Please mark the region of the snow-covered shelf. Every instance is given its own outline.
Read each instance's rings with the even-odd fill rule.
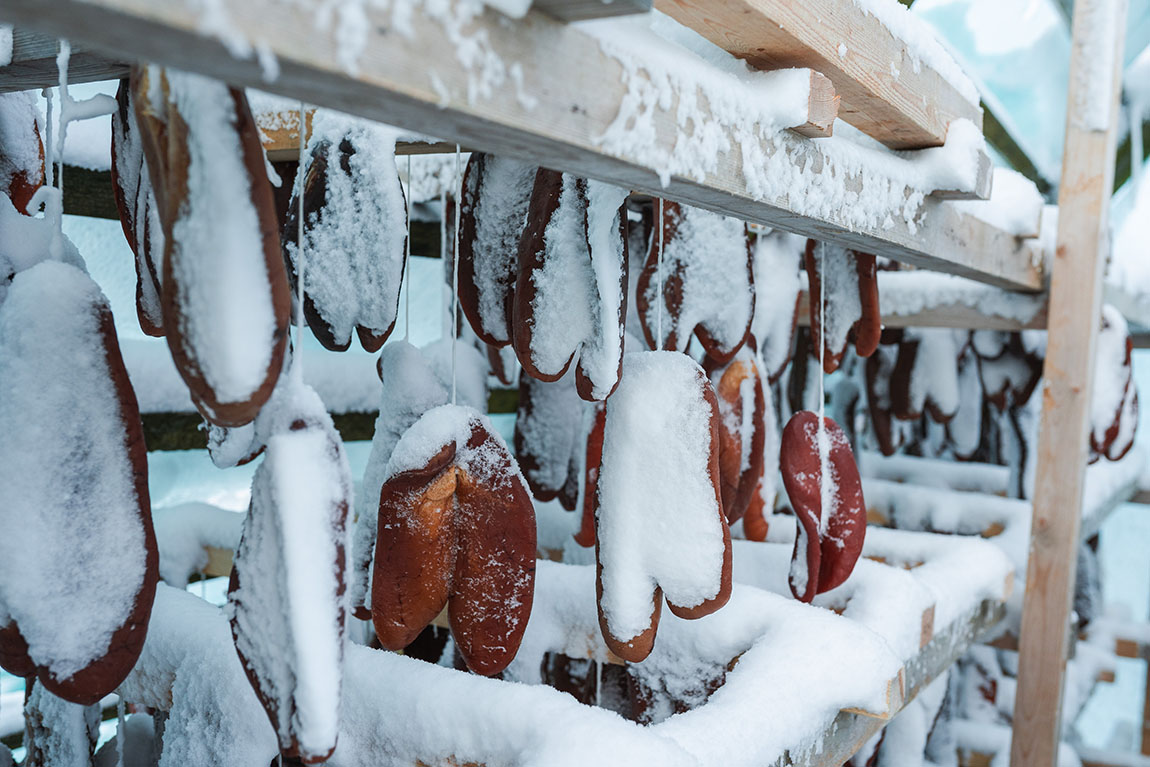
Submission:
[[[922,563],[910,570],[864,560],[847,583],[806,606],[785,595],[790,546],[739,541],[735,545],[735,586],[729,605],[707,618],[689,622],[665,614],[653,655],[628,669],[643,685],[689,704],[687,712],[643,726],[540,684],[546,654],[606,663],[611,660],[600,634],[594,594],[595,566],[538,561],[533,609],[519,653],[501,682],[355,645],[345,657],[340,742],[332,766],[380,763],[566,764],[772,764],[839,765],[1003,615],[1013,567],[994,545],[983,541],[879,529],[868,541],[867,555]],[[275,737],[237,659],[224,613],[189,593],[161,585],[141,661],[121,689],[129,701],[169,712],[164,757],[190,756],[208,743],[222,763],[262,763],[275,755]],[[159,530],[162,545],[180,529],[171,518]],[[927,607],[934,619],[927,633],[923,618]],[[207,736],[195,722],[215,722]],[[782,695],[779,691],[800,689],[802,696]],[[710,679],[714,693],[698,688]]]
[[[59,51],[57,39],[28,29],[18,27],[12,30],[12,42],[11,61],[5,66],[0,68],[0,93],[50,87],[58,82],[57,56]],[[82,43],[72,44],[69,66],[69,82],[74,84],[121,78],[127,75],[130,67],[124,62],[92,49]]]
[[[513,21],[491,10],[476,15],[473,5],[368,7],[354,37],[318,22],[325,6],[258,1],[221,5],[209,26],[192,6],[131,0],[13,0],[4,5],[5,20],[120,51],[125,57],[151,60],[398,125],[448,141],[593,178],[929,268],[1022,290],[1040,290],[1044,273],[1028,242],[930,195],[939,190],[972,191],[980,187],[982,137],[974,123],[956,120],[943,147],[901,154],[841,138],[811,140],[786,129],[808,123],[811,102],[810,71],[754,72],[696,36],[684,40],[682,26],[668,34],[666,18],[615,19],[568,26],[535,11]]]
[[[770,70],[792,67],[808,67],[831,77],[841,98],[843,119],[894,150],[944,145],[949,125],[956,119],[970,120],[981,132],[982,112],[976,87],[951,57],[925,22],[893,4],[844,0],[798,3],[787,0],[740,0],[715,4],[704,0],[658,0],[656,7],[726,50],[760,68]],[[889,71],[878,77],[874,62],[891,62]]]

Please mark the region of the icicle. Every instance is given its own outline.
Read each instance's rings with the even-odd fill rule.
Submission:
[[[454,230],[453,235],[452,269],[451,350],[451,376],[452,380],[451,395],[451,404],[456,405],[456,367],[458,324],[458,245],[461,209],[461,194],[457,194],[455,202]],[[455,155],[455,181],[453,186],[457,189],[461,189],[462,180],[460,147],[457,143]]]
[[[411,245],[412,227],[411,223],[412,195],[413,184],[412,179],[412,161],[411,154],[407,154],[407,204],[408,208],[407,223],[407,236],[405,245],[404,286],[404,308],[405,328],[404,341],[410,341],[410,311],[411,269]]]
[[[124,767],[124,755],[126,747],[125,743],[127,735],[125,725],[125,703],[123,695],[118,695],[117,710],[118,725],[116,741],[117,741],[117,756],[116,767]]]

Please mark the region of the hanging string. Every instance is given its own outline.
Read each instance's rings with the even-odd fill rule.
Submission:
[[[664,229],[664,198],[659,198],[657,227],[658,235],[657,268],[658,298],[657,303],[657,349],[662,349],[664,344],[663,327],[663,312],[666,299],[663,292],[663,284],[664,280],[663,269]]]
[[[45,171],[46,175],[45,184],[48,188],[54,186],[54,161],[55,155],[54,151],[55,147],[52,139],[53,135],[53,94],[49,88],[44,88],[42,93],[47,102],[46,111],[45,142],[47,154]]]
[[[303,371],[302,350],[304,327],[304,281],[305,277],[304,246],[304,182],[305,168],[306,118],[305,105],[302,99],[299,103],[299,136],[298,165],[295,179],[297,202],[297,243],[296,256],[297,284],[297,331],[295,355],[292,366],[297,383],[302,382]]]
[[[447,252],[447,226],[446,222],[447,212],[447,189],[445,184],[441,186],[440,199],[440,254],[441,264],[446,264]],[[449,332],[447,327],[441,323],[441,335],[445,334]],[[441,168],[441,174],[445,170]]]
[[[451,370],[452,380],[451,401],[454,406],[457,400],[456,367],[458,325],[458,264],[459,236],[461,209],[461,154],[460,147],[457,143],[455,155],[455,182],[456,196],[454,208],[454,222],[452,264],[452,306],[451,321],[452,325],[451,348]]]
[[[59,134],[57,138],[57,144],[52,154],[57,164],[55,175],[56,184],[60,191],[62,196],[64,185],[63,173],[64,169],[63,152],[68,126],[72,119],[72,100],[69,93],[68,75],[71,51],[70,44],[67,40],[61,39],[58,43],[57,65],[59,77],[60,105],[59,126]]]
[[[411,249],[412,223],[411,218],[412,196],[412,154],[407,154],[407,204],[408,208],[407,223],[407,235],[405,245],[404,280],[404,310],[405,326],[404,341],[409,341],[410,335],[410,329]]]
[[[125,701],[123,695],[118,695],[117,710],[118,726],[116,739],[117,743],[117,756],[116,767],[124,767],[125,742],[127,736],[125,726],[125,721],[126,717],[125,710]]]
[[[820,276],[819,305],[819,371],[817,434],[816,436],[819,454],[820,476],[820,510],[819,528],[820,534],[826,531],[830,518],[833,513],[833,483],[829,463],[829,453],[830,443],[825,424],[825,371],[824,364],[826,344],[826,285],[825,248],[820,244],[816,249],[817,271]]]

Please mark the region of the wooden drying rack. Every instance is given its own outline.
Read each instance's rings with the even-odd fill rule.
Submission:
[[[1032,548],[1023,623],[1013,762],[1017,767],[1055,763],[1069,599],[1075,571],[1092,359],[1099,317],[1105,222],[1112,178],[1121,54],[1107,83],[1090,81],[1090,61],[1115,48],[1121,53],[1125,0],[1076,0],[1074,14],[1069,105],[1085,103],[1085,88],[1109,97],[1110,119],[1099,127],[1090,115],[1071,113],[1067,132],[1057,250],[1047,276],[1037,240],[1016,237],[947,205],[938,195],[925,199],[913,228],[899,219],[890,226],[856,227],[845,210],[819,212],[783,195],[759,197],[749,186],[735,152],[720,155],[716,168],[700,179],[672,175],[668,183],[633,150],[606,151],[600,141],[624,97],[623,65],[587,32],[537,10],[511,22],[489,11],[469,22],[468,32],[481,34],[492,59],[521,65],[494,91],[474,98],[474,75],[451,54],[457,46],[443,26],[416,11],[407,35],[374,9],[355,71],[350,73],[338,40],[318,30],[304,7],[267,0],[236,1],[226,6],[234,33],[254,46],[235,57],[219,40],[203,35],[193,5],[134,0],[0,0],[0,21],[18,24],[13,65],[0,71],[0,91],[25,89],[55,84],[54,48],[36,50],[26,32],[73,39],[71,82],[121,77],[129,61],[153,61],[388,123],[483,151],[509,156],[884,256],[911,265],[964,276],[999,287],[1034,292],[1050,287],[1046,326],[1050,330]],[[807,120],[777,142],[758,147],[764,154],[850,184],[809,136],[828,124],[826,79],[838,98],[838,116],[892,148],[911,149],[941,145],[951,121],[962,117],[982,128],[981,111],[925,61],[914,67],[912,49],[852,0],[730,0],[657,0],[655,7],[757,67],[808,67],[813,84]],[[680,132],[673,109],[653,111],[655,138],[647,148],[669,153]],[[554,2],[550,9],[579,6],[581,13],[616,12],[622,3]],[[830,740],[857,747],[867,726],[843,726]],[[1087,19],[1107,17],[1110,5],[1117,28],[1089,34]],[[989,195],[988,162],[973,196]],[[279,71],[269,80],[258,60],[273,57]],[[822,764],[848,755],[831,747]],[[931,675],[908,675],[909,689]],[[673,85],[671,104],[688,95]],[[740,139],[724,126],[725,138],[735,147]]]

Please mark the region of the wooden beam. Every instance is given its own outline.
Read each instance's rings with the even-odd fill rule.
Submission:
[[[943,304],[907,314],[897,313],[887,310],[884,306],[881,319],[884,327],[897,328],[932,327],[984,330],[996,330],[1015,331],[1027,329],[1042,329],[1046,327],[1046,306],[1041,307],[1029,321],[1021,322],[1014,318],[980,311],[977,307],[959,302]],[[799,295],[798,326],[809,327],[809,295],[805,290]],[[1032,300],[1032,295],[1019,296],[1020,300]],[[880,289],[880,307],[882,307],[882,293]]]
[[[559,20],[569,22],[650,12],[653,0],[534,0],[531,6]]]
[[[59,81],[56,59],[58,48],[57,38],[17,26],[13,31],[12,61],[8,66],[0,67],[0,93],[56,86]],[[122,61],[95,51],[83,44],[73,43],[69,60],[69,84],[77,84],[119,78],[127,74],[129,66]]]
[[[791,0],[727,0],[723,2],[702,2],[698,0],[657,0],[656,7],[726,50],[761,69],[810,68],[830,77],[842,99],[841,118],[895,150],[943,145],[949,124],[956,119],[970,119],[981,131],[982,115],[977,99],[973,103],[924,60],[917,67],[906,41],[898,39],[881,21],[852,0],[820,0],[816,2],[795,2]]]
[[[479,150],[517,156],[524,160],[925,267],[1024,290],[1041,290],[1043,274],[1019,239],[928,197],[915,209],[880,220],[849,201],[898,190],[882,172],[888,161],[859,169],[860,154],[783,131],[762,140],[749,140],[743,129],[710,110],[705,96],[697,101],[698,115],[712,130],[708,144],[728,149],[706,152],[706,169],[684,160],[678,150],[697,128],[679,125],[678,101],[700,96],[698,84],[670,85],[666,97],[644,109],[645,138],[605,145],[604,137],[620,130],[620,108],[637,108],[631,88],[649,88],[642,48],[616,53],[580,25],[565,25],[534,11],[514,23],[490,10],[455,33],[417,9],[410,18],[410,36],[392,28],[389,14],[369,8],[357,75],[348,75],[346,47],[332,34],[318,32],[308,7],[262,0],[227,5],[229,30],[277,58],[278,78],[268,82],[256,58],[235,59],[219,41],[201,34],[201,21],[195,9],[185,4],[132,0],[2,0],[2,20],[34,26],[42,32],[82,39],[123,53],[386,122]],[[482,42],[487,71],[474,71],[446,52],[458,49],[457,34]],[[484,76],[505,78],[501,85],[485,90]],[[671,172],[665,188],[659,169]]]
[[[830,79],[815,70],[810,70],[810,79],[807,121],[803,124],[792,128],[797,134],[811,138],[830,137],[833,133],[833,125],[839,110],[841,99]]]
[[[1070,644],[1068,625],[1074,591],[1084,486],[1092,385],[1108,238],[1109,204],[1113,178],[1127,0],[1076,0],[1072,33],[1067,126],[1060,187],[1058,232],[1051,277],[1042,412],[1039,434],[1032,529],[1021,626],[1018,684],[1014,712],[1011,763],[1014,767],[1052,767],[1056,762],[1060,737],[1064,672]]]

